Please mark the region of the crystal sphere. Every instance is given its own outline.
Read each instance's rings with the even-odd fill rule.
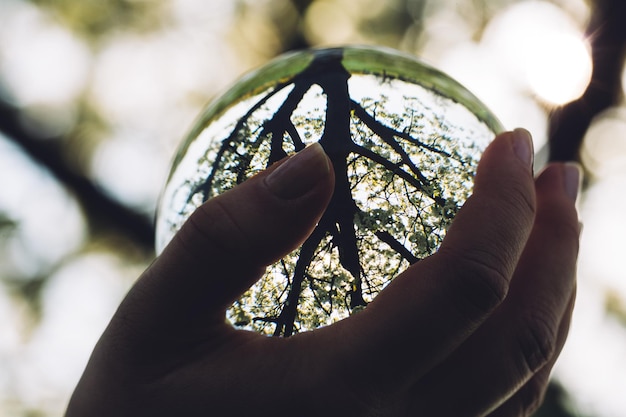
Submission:
[[[193,211],[205,201],[233,187],[288,155],[301,150],[308,144],[319,142],[331,160],[335,171],[336,187],[330,204],[312,235],[301,247],[267,268],[265,275],[233,304],[226,314],[233,325],[271,335],[284,336],[330,324],[362,310],[400,271],[437,251],[454,216],[471,192],[476,166],[483,150],[502,128],[494,115],[468,90],[448,76],[410,56],[391,50],[366,47],[345,47],[302,51],[282,56],[243,78],[206,108],[178,150],[158,208],[156,240],[157,254],[161,251]]]

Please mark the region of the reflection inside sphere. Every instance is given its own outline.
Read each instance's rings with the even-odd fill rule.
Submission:
[[[494,116],[466,89],[444,74],[412,58],[392,51],[368,48],[335,48],[300,52],[282,57],[244,78],[223,96],[207,108],[177,154],[159,206],[156,245],[159,253],[193,211],[208,199],[233,187],[277,161],[315,142],[320,143],[332,162],[336,178],[334,194],[328,207],[314,231],[301,247],[267,268],[265,275],[233,304],[227,314],[233,325],[271,335],[284,336],[330,324],[361,310],[401,271],[436,251],[457,211],[471,193],[475,170],[482,152],[500,127]]]

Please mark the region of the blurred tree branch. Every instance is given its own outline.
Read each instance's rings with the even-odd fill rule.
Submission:
[[[554,161],[560,161],[579,160],[579,152],[585,135],[594,118],[608,108],[619,103],[622,96],[622,72],[626,50],[626,2],[622,0],[594,0],[592,4],[592,14],[586,35],[589,40],[592,54],[593,70],[590,84],[582,96],[578,99],[554,111],[550,118],[549,133],[549,160]]]
[[[283,51],[299,50],[308,48],[311,46],[303,32],[303,24],[304,16],[308,7],[312,4],[314,0],[291,0],[292,3],[298,15],[298,24],[293,27],[294,30],[288,33],[283,33],[284,38],[283,42]],[[275,22],[275,24],[279,24],[279,22]]]
[[[69,168],[64,153],[64,142],[62,138],[48,138],[43,140],[25,128],[21,120],[19,109],[6,102],[0,100],[0,131],[17,144],[29,157],[52,173],[57,180],[72,193],[81,205],[92,232],[103,231],[107,233],[113,232],[124,236],[149,251],[152,250],[154,239],[154,227],[151,219],[125,206],[107,195],[86,177],[75,172]]]

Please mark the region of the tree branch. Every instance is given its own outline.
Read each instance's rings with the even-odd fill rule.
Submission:
[[[626,50],[626,2],[622,0],[596,0],[593,4],[593,14],[587,30],[587,36],[591,43],[593,70],[590,84],[582,96],[578,99],[554,111],[550,118],[549,133],[549,161],[558,161],[579,160],[579,153],[585,135],[594,118],[608,108],[617,104],[622,96],[621,76]]]
[[[68,167],[63,146],[63,138],[49,138],[42,140],[25,128],[20,121],[20,110],[1,100],[0,101],[0,129],[8,138],[14,142],[35,162],[46,169],[67,189],[71,192],[81,205],[92,232],[104,231],[109,232],[113,231],[128,238],[150,252],[154,244],[154,226],[151,218],[133,210],[107,195],[85,176],[75,172]]]
[[[379,238],[383,242],[388,244],[392,249],[398,253],[411,264],[417,263],[420,259],[416,257],[387,231],[376,231],[375,236]]]
[[[415,176],[422,186],[418,187],[422,192],[426,192],[426,187],[437,185],[424,176],[417,166],[411,161],[410,157],[407,153],[398,143],[394,138],[397,132],[385,126],[372,116],[359,104],[351,99],[351,108],[359,118],[363,122],[386,143],[393,148],[395,152],[399,155],[404,165],[406,165]],[[427,195],[441,207],[445,207],[447,201],[443,198],[430,193]],[[399,170],[392,171],[400,175]]]

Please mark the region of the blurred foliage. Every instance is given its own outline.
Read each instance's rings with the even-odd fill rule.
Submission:
[[[606,294],[605,307],[607,313],[613,317],[622,325],[626,327],[626,300],[616,291],[610,291]]]
[[[2,238],[3,234],[7,234],[14,230],[17,225],[16,221],[13,219],[9,217],[4,213],[0,212],[0,239]]]
[[[28,0],[35,4],[52,12],[63,24],[80,34],[88,41],[93,41],[104,35],[120,30],[129,30],[138,32],[155,31],[165,22],[167,1],[159,0],[110,0],[106,1],[96,0]]]
[[[538,411],[532,417],[591,417],[574,411],[570,408],[571,400],[562,385],[556,382],[550,384],[546,393],[544,402]]]

